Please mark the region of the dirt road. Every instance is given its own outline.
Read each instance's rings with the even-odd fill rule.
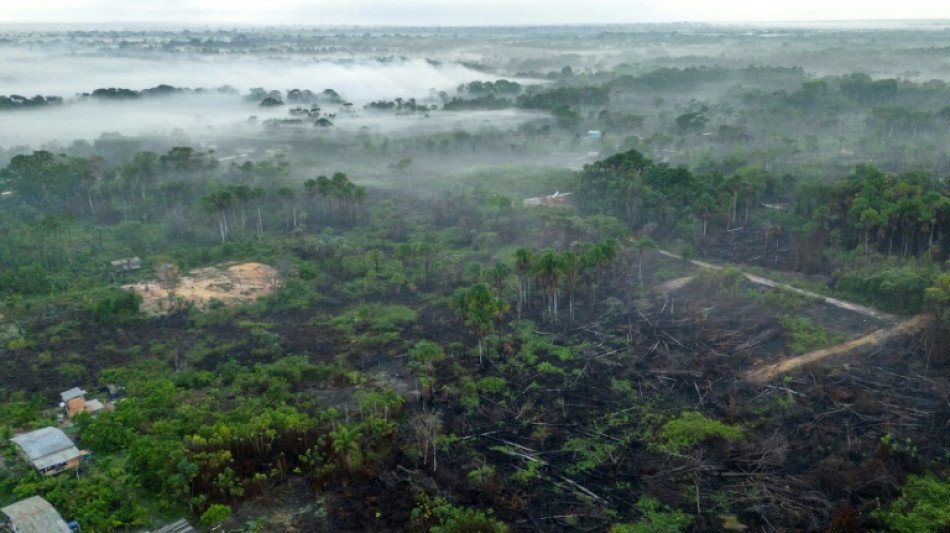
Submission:
[[[756,284],[784,289],[792,292],[821,300],[828,304],[880,320],[894,322],[898,320],[896,316],[886,313],[858,304],[837,299],[794,287],[790,285],[747,273],[743,273],[744,277],[751,282]],[[692,260],[693,265],[714,270],[720,270],[724,267],[701,261]],[[660,254],[673,259],[682,260],[681,256],[659,249]],[[685,285],[684,278],[680,278],[679,282]]]
[[[788,358],[762,366],[745,374],[745,379],[755,383],[763,383],[800,366],[815,362],[831,356],[861,352],[880,345],[887,340],[898,336],[915,334],[923,330],[929,322],[929,315],[919,315],[902,321],[895,316],[872,308],[807,291],[779,282],[743,272],[746,279],[755,284],[779,288],[821,300],[825,303],[853,312],[894,324],[892,327],[879,329],[865,335],[835,346],[817,350],[798,356]],[[663,292],[683,287],[691,281],[693,277],[674,279],[658,287]],[[698,267],[720,270],[724,267],[696,260],[690,262]],[[682,261],[682,257],[660,249],[659,254]]]
[[[931,319],[928,315],[918,315],[901,322],[891,328],[879,329],[868,334],[831,347],[817,350],[798,356],[784,359],[775,363],[767,364],[746,373],[744,378],[751,382],[761,384],[801,366],[821,360],[831,356],[860,353],[864,351],[868,351],[880,345],[887,340],[898,336],[915,334],[924,329]]]

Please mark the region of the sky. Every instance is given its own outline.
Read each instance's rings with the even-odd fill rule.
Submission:
[[[31,2],[4,0],[0,6],[0,23],[155,23],[217,25],[292,25],[313,26],[336,25],[446,25],[450,26],[579,24],[594,23],[811,21],[913,19],[950,19],[950,2],[944,0],[804,0],[777,2],[757,0],[563,0],[481,0],[464,2],[457,0],[75,0],[38,0]]]

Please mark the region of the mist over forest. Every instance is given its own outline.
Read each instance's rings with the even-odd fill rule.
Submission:
[[[0,484],[0,508],[37,494],[86,532],[148,531],[184,518],[199,531],[599,531],[938,532],[950,527],[950,380],[950,23],[937,21],[737,25],[675,24],[538,27],[88,27],[0,25]],[[86,453],[80,463],[34,469],[15,437],[45,427],[61,428]],[[81,387],[82,404],[64,394]]]

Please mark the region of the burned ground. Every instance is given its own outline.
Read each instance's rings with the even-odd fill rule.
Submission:
[[[313,363],[329,365],[343,361],[364,376],[355,382],[337,377],[305,386],[307,396],[356,416],[358,391],[390,388],[405,399],[400,428],[378,460],[349,475],[310,483],[290,473],[279,491],[250,491],[236,516],[261,518],[261,531],[403,530],[423,493],[467,506],[489,507],[515,531],[597,529],[640,517],[635,504],[644,495],[693,513],[698,530],[719,530],[735,520],[757,531],[858,531],[870,527],[868,516],[878,502],[894,498],[907,474],[921,473],[941,459],[950,433],[946,361],[927,361],[921,335],[893,337],[871,351],[833,356],[759,384],[746,380],[747,371],[791,357],[780,320],[791,313],[824,325],[833,319],[840,333],[853,339],[883,324],[810,300],[791,309],[761,296],[771,290],[699,273],[691,283],[654,292],[639,289],[636,263],[630,261],[608,291],[616,301],[589,308],[579,299],[576,322],[544,320],[542,303],[532,302],[518,336],[500,337],[481,366],[469,350],[449,351],[447,360],[437,365],[436,387],[426,394],[406,366],[405,352],[414,339],[433,339],[446,346],[471,346],[473,341],[446,308],[421,306],[420,318],[391,342],[357,347],[308,309],[268,311],[263,307],[220,308],[209,314],[194,311],[106,326],[89,322],[82,338],[65,336],[61,324],[45,325],[46,346],[67,354],[97,353],[86,365],[90,375],[149,355],[178,370],[183,384],[192,370],[213,370],[232,359],[243,365],[266,363],[285,353],[303,354]],[[27,348],[18,354],[5,353],[6,364],[29,390],[50,395],[75,384],[61,362]],[[689,410],[744,429],[742,440],[708,439],[681,451],[664,445],[663,424]],[[441,422],[436,468],[418,449],[412,420],[428,413]],[[683,276],[683,266],[650,253],[645,262],[645,287]]]

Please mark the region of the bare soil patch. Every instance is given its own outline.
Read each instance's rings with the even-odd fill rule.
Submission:
[[[218,301],[226,305],[252,302],[275,291],[280,285],[279,275],[274,268],[264,264],[252,262],[227,264],[193,270],[181,277],[175,285],[171,287],[156,280],[144,281],[123,286],[124,289],[134,291],[142,297],[141,311],[151,314],[161,314],[166,313],[184,304],[192,304],[203,310],[213,301]]]

